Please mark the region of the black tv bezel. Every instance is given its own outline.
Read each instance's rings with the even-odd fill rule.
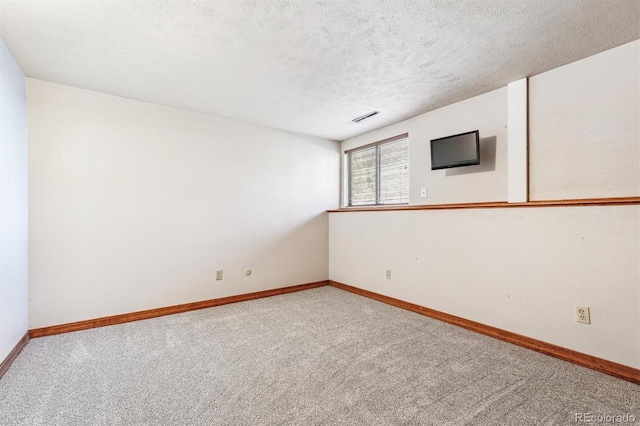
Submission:
[[[431,170],[435,170],[446,169],[465,166],[477,165],[481,164],[480,163],[479,130],[470,131],[458,134],[435,139],[430,140],[431,167]],[[471,134],[475,134],[476,136],[475,140],[476,144],[476,159],[464,161],[460,161],[446,165],[434,167],[434,158],[433,143],[436,142],[461,136],[468,135]]]

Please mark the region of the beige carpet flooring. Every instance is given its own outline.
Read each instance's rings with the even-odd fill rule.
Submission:
[[[331,287],[322,288],[137,322],[31,340],[0,382],[0,425],[461,425],[576,425],[575,413],[614,415],[629,413],[640,423],[640,386]]]

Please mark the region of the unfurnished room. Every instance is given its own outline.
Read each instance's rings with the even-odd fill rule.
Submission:
[[[640,0],[0,0],[0,425],[551,425],[640,424]]]

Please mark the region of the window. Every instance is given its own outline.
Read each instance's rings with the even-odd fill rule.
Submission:
[[[347,183],[348,196],[347,201],[347,206],[387,205],[392,204],[408,204],[409,197],[408,142],[408,134],[401,135],[358,148],[346,151]]]

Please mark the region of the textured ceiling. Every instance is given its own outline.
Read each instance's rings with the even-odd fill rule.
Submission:
[[[295,132],[342,140],[496,88],[525,76],[533,75],[640,38],[640,0],[326,0],[322,1],[302,0],[0,0],[0,36],[28,76],[78,87],[198,112],[215,114]],[[377,109],[382,113],[356,125],[351,119]]]

